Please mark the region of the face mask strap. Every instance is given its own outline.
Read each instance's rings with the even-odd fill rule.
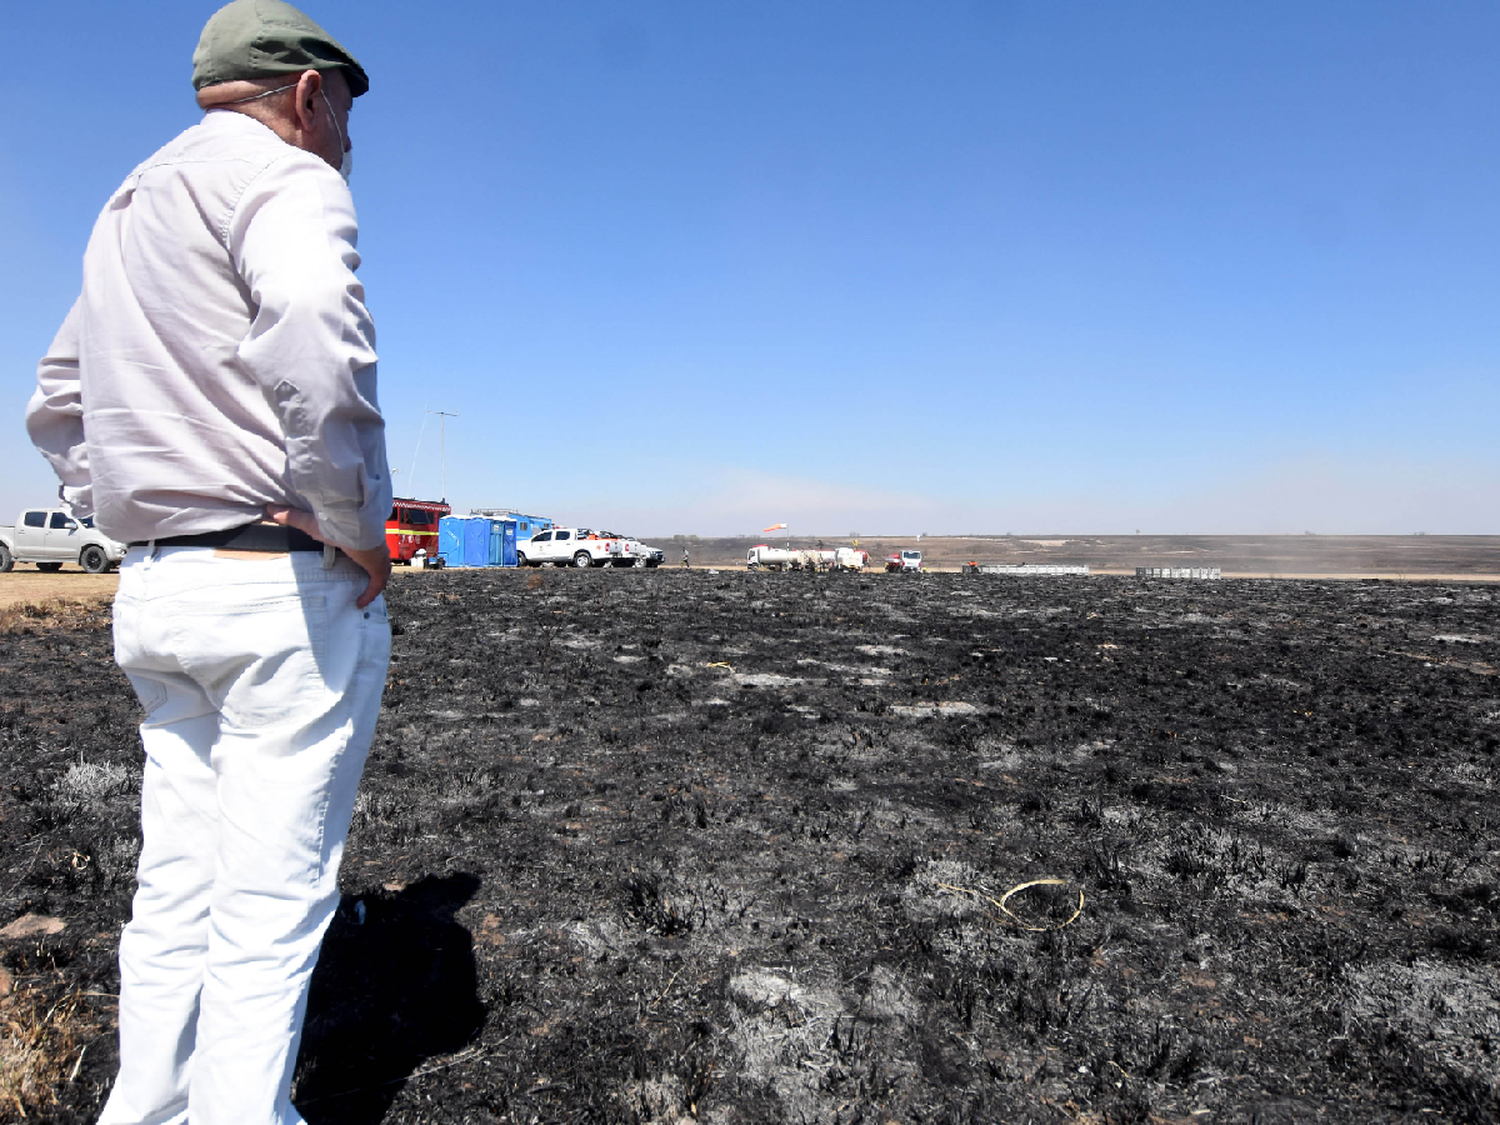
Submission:
[[[340,156],[340,172],[347,184],[352,170],[352,158],[343,131],[338,122],[337,116],[334,112],[325,91],[320,89],[319,93],[323,100],[333,123],[339,140]]]
[[[256,94],[225,102],[217,103],[210,108],[217,108],[221,106],[240,104],[261,99],[288,90],[295,89],[296,83],[278,87]]]
[[[341,163],[340,171],[347,182],[351,168],[352,161],[345,136],[325,91],[320,89],[319,94],[323,101],[333,123],[339,143]],[[219,108],[259,100],[295,88],[296,82],[255,94],[225,102],[217,103],[209,108]]]
[[[325,92],[320,89],[319,93],[322,98],[329,113],[339,139],[340,155],[342,160],[343,155],[348,151],[345,137]]]

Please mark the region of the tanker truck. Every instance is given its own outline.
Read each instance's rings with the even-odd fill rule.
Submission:
[[[867,563],[868,557],[866,552],[847,547],[832,549],[797,549],[772,547],[764,543],[750,548],[747,552],[747,569],[802,570],[862,570]]]

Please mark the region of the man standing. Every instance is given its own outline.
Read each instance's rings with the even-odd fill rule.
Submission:
[[[356,218],[347,185],[349,109],[370,84],[359,63],[319,26],[282,0],[235,0],[209,19],[193,58],[193,83],[205,117],[132,171],[98,217],[84,258],[82,291],[40,367],[26,422],[33,440],[59,473],[63,501],[130,546],[114,609],[115,653],[144,707],[143,843],[131,921],[121,934],[120,1070],[101,1123],[300,1123],[288,1097],[311,972],[338,898],[337,875],[359,778],[377,717],[391,641],[381,594],[391,570],[383,532],[392,497],[377,396],[373,329],[356,276]]]

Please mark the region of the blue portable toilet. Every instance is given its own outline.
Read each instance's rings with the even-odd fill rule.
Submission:
[[[489,521],[490,527],[490,539],[489,566],[517,566],[516,549],[516,521],[508,518],[493,518]]]
[[[465,520],[464,533],[463,565],[474,567],[490,566],[490,521],[483,517],[470,517]]]
[[[445,566],[464,566],[464,525],[467,521],[462,517],[445,516],[440,518],[438,526],[438,552]]]
[[[518,566],[518,551],[527,544],[535,532],[551,529],[555,524],[551,518],[522,513],[510,508],[477,509],[469,518],[484,518],[490,522],[490,543],[487,565],[508,566]]]

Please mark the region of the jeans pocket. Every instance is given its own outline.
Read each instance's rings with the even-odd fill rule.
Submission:
[[[142,707],[144,717],[149,719],[168,699],[169,694],[165,685],[155,678],[140,674],[127,673],[127,677]]]
[[[112,630],[115,662],[127,676],[147,718],[168,700],[168,689],[161,679],[145,667],[145,647],[140,632],[144,608],[132,598],[116,597],[112,614]]]
[[[219,623],[236,637],[233,654],[224,653],[213,681],[204,684],[225,719],[235,728],[250,729],[288,720],[295,721],[310,708],[316,710],[326,706],[329,693],[322,664],[330,658],[326,600],[318,594],[267,599],[238,604]]]
[[[384,597],[380,596],[364,609],[353,611],[361,614],[360,627],[360,668],[366,668],[378,665],[382,670],[389,664],[391,645],[391,629]]]

